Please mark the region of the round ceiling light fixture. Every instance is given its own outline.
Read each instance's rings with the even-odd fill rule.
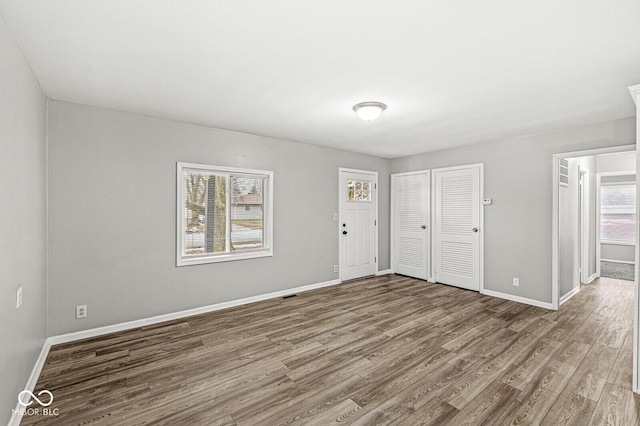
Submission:
[[[353,109],[361,119],[366,121],[370,121],[374,120],[379,117],[382,113],[387,107],[384,103],[373,101],[359,103],[353,106]]]

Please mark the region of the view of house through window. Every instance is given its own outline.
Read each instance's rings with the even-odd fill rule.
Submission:
[[[265,197],[267,190],[268,175],[257,175],[253,173],[231,172],[206,168],[198,169],[179,166],[182,184],[182,246],[180,250],[183,259],[190,258],[225,255],[268,248],[265,239]]]
[[[635,210],[636,200],[636,185],[632,183],[625,183],[623,184],[603,184],[601,187],[601,221],[600,225],[601,233],[601,241],[635,242],[636,216]]]

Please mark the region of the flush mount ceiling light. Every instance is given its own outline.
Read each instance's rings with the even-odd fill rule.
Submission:
[[[353,109],[361,119],[366,121],[370,121],[374,120],[379,117],[386,108],[386,105],[380,102],[372,101],[357,103],[359,104],[353,105]]]

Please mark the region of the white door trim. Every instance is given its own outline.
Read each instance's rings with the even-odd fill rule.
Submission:
[[[589,262],[590,228],[589,224],[591,217],[591,213],[589,210],[589,205],[591,201],[589,196],[590,188],[589,180],[591,174],[586,170],[582,170],[579,166],[578,170],[579,176],[578,175],[580,207],[579,205],[580,224],[578,244],[579,257],[579,263],[578,267],[580,271],[578,287],[583,283],[587,284],[589,277]]]
[[[479,168],[479,199],[480,203],[479,216],[480,231],[479,236],[479,294],[485,294],[484,283],[484,236],[485,232],[484,219],[484,206],[482,203],[484,196],[484,163],[476,163],[472,164],[462,165],[448,167],[431,169],[431,260],[431,271],[429,281],[435,282],[434,266],[436,262],[436,240],[435,236],[436,222],[434,211],[435,206],[436,180],[435,176],[437,172],[449,171],[473,168]]]
[[[375,226],[374,233],[374,254],[375,262],[374,270],[375,274],[380,273],[379,269],[378,234],[379,227],[378,200],[379,191],[377,187],[378,183],[378,172],[376,171],[363,170],[339,167],[338,172],[338,180],[337,195],[339,199],[339,218],[338,225],[343,219],[341,216],[345,201],[340,196],[340,191],[341,177],[343,172],[370,175],[374,184],[374,192],[375,192],[373,209],[374,213]],[[339,226],[336,233],[339,243],[339,258],[338,262],[339,268],[339,280],[342,281],[343,273],[342,263],[343,249],[343,240],[340,233],[340,228]]]
[[[431,189],[431,170],[429,169],[415,171],[396,173],[392,173],[390,176],[391,181],[390,192],[390,203],[391,201],[390,210],[390,266],[392,274],[396,272],[393,267],[395,263],[395,230],[394,221],[396,212],[395,211],[395,202],[397,195],[393,189],[393,184],[394,178],[405,176],[420,175],[426,174],[429,178],[429,192]],[[432,255],[430,252],[427,261],[427,273],[426,280],[432,282],[433,282],[433,268],[431,263]],[[433,212],[432,197],[430,192],[428,198],[427,206],[428,212],[428,217],[431,218]],[[429,228],[427,238],[428,241],[427,246],[430,250],[432,246],[432,228]],[[429,219],[428,227],[431,227],[431,219]]]
[[[640,393],[640,377],[639,379],[640,369],[638,368],[639,358],[639,346],[640,340],[638,323],[640,320],[640,296],[638,287],[640,271],[640,252],[637,240],[636,242],[635,259],[634,299],[633,343],[633,367],[632,390],[636,393]],[[640,141],[640,84],[628,87],[628,89],[636,106],[636,146]],[[640,198],[640,172],[640,152],[636,150],[636,192],[637,196],[636,207],[636,217],[640,217],[640,211],[638,208],[638,201]],[[640,221],[636,222],[636,235],[640,237]]]
[[[561,158],[571,158],[611,153],[632,151],[636,151],[636,145],[624,145],[618,146],[570,152],[557,153],[552,155],[552,301],[551,305],[553,310],[559,310],[558,262],[559,248],[558,249],[559,227],[559,179],[558,177],[559,167],[558,163]]]

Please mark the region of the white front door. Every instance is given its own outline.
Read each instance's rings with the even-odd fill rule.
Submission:
[[[483,231],[480,227],[480,166],[471,166],[452,169],[434,170],[435,190],[435,263],[434,277],[437,282],[448,284],[467,289],[479,291],[480,287],[480,235]]]
[[[377,265],[376,258],[376,242],[375,235],[377,223],[376,213],[377,181],[377,173],[358,172],[341,170],[339,174],[340,218],[339,226],[340,250],[340,276],[341,280],[348,280],[375,274]]]
[[[392,190],[391,194],[392,202],[392,272],[426,280],[429,276],[430,252],[429,248],[430,202],[430,171],[425,171],[408,173],[392,174],[391,179]]]

